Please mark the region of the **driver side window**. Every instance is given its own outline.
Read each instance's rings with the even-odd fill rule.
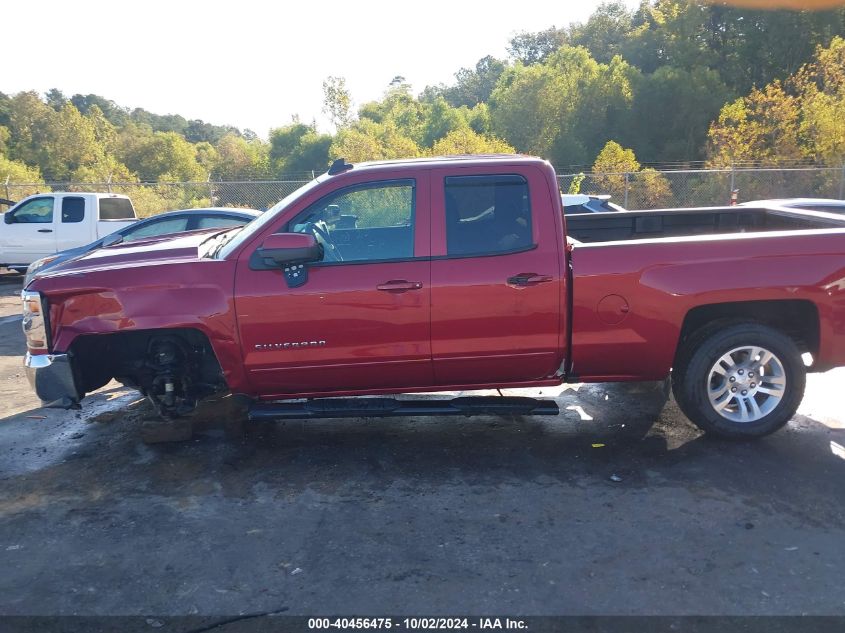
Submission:
[[[13,223],[37,223],[41,224],[53,222],[53,216],[54,198],[50,197],[32,199],[13,211],[11,218]]]
[[[414,180],[403,180],[369,184],[342,190],[319,201],[301,213],[289,223],[288,230],[292,232],[311,233],[324,248],[324,262],[346,262],[385,261],[414,258]]]

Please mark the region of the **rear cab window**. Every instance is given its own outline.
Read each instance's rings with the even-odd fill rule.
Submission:
[[[99,198],[99,219],[104,221],[125,220],[133,220],[136,216],[131,201],[127,198]]]

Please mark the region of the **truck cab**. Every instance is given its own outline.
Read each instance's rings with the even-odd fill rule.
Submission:
[[[129,198],[124,195],[104,193],[62,193],[38,194],[25,198],[2,215],[3,222],[0,226],[0,266],[22,271],[33,261],[56,252],[86,244],[122,228],[136,220],[135,210]]]

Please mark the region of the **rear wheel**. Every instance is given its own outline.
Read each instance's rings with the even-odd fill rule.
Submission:
[[[710,434],[731,438],[753,438],[763,436],[778,430],[792,418],[803,397],[806,373],[799,349],[791,339],[777,330],[756,323],[717,324],[693,336],[680,355],[673,373],[673,391],[680,408],[695,424]]]

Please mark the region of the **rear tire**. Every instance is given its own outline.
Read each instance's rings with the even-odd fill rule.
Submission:
[[[679,354],[673,373],[673,393],[680,408],[689,419],[708,434],[735,439],[752,439],[770,434],[784,426],[795,414],[804,394],[806,371],[800,351],[793,340],[779,331],[760,324],[721,322],[713,325],[692,336]]]

